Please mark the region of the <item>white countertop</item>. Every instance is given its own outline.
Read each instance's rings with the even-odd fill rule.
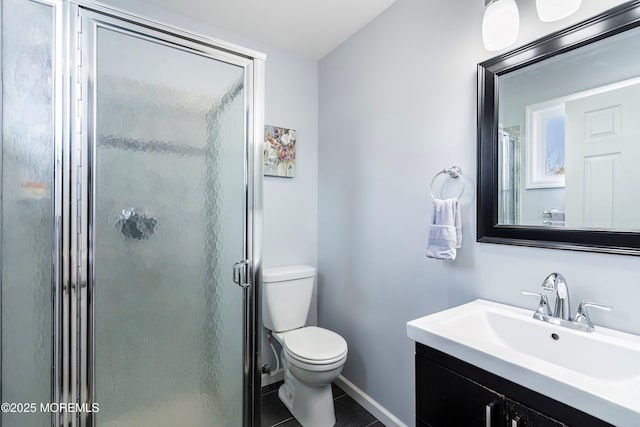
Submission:
[[[531,318],[534,311],[483,300],[476,301],[414,320],[407,323],[407,335],[411,339],[450,355],[601,419],[618,426],[640,427],[640,343],[640,337],[597,326],[594,333],[580,332]],[[559,340],[554,341],[549,337],[553,333],[559,335]]]

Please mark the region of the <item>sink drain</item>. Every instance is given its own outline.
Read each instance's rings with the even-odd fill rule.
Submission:
[[[552,333],[551,336],[552,339],[557,341],[560,338],[558,334],[554,333]]]

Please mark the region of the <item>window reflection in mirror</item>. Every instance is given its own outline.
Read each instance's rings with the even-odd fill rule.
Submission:
[[[640,105],[640,29],[636,28],[499,77],[498,188],[498,216],[500,224],[595,229],[640,230]]]

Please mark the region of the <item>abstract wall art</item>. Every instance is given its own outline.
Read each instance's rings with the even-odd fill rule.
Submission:
[[[264,135],[264,175],[268,176],[287,177],[291,178],[295,176],[296,168],[296,130],[266,125]]]

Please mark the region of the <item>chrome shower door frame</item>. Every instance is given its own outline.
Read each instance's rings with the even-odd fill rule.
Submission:
[[[56,341],[61,343],[59,355],[60,381],[55,383],[54,396],[61,396],[59,401],[91,404],[95,402],[95,315],[94,292],[95,280],[94,251],[95,197],[96,101],[95,97],[96,31],[101,27],[130,34],[188,52],[235,65],[244,68],[245,107],[244,154],[244,258],[249,260],[248,278],[249,286],[237,289],[243,296],[243,426],[260,426],[260,369],[258,332],[261,318],[258,292],[261,287],[262,207],[262,145],[264,122],[264,55],[250,50],[177,29],[94,2],[64,2],[62,19],[68,31],[65,46],[64,75],[67,117],[63,127],[67,143],[63,149],[63,168],[68,172],[59,177],[63,191],[62,216],[67,219],[63,224],[63,254],[68,257],[63,264],[63,282],[69,285],[64,288],[60,318],[61,324],[56,334]],[[66,426],[92,427],[97,424],[92,412],[80,412],[76,414],[62,414],[60,422]],[[232,266],[228,265],[229,279],[232,274]]]

